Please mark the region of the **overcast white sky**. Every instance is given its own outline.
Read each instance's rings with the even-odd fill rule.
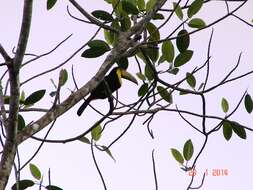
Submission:
[[[171,189],[185,189],[190,180],[170,154],[170,147],[182,149],[184,142],[190,138],[194,144],[195,156],[201,146],[204,138],[182,121],[176,113],[163,113],[155,117],[151,126],[155,136],[154,141],[150,137],[146,129],[142,124],[145,118],[139,118],[125,136],[110,149],[116,159],[116,163],[104,153],[96,152],[97,159],[109,190],[122,189],[120,190],[137,189],[154,190],[154,185],[151,155],[152,149],[155,149],[155,156],[158,181],[160,190]],[[51,11],[46,11],[46,0],[34,1],[34,12],[30,37],[27,52],[37,54],[45,53],[70,34],[74,34],[60,49],[47,57],[35,62],[23,69],[20,80],[24,81],[31,76],[61,63],[90,38],[97,27],[78,22],[69,17],[66,11],[67,1],[59,1]],[[197,172],[202,174],[196,176],[197,186],[200,182],[203,171],[209,171],[202,189],[208,190],[217,189],[239,189],[248,190],[252,189],[252,181],[251,177],[253,153],[252,154],[253,133],[247,132],[247,141],[239,139],[235,134],[228,143],[220,131],[209,138],[208,144],[197,165]],[[51,169],[52,183],[61,187],[65,190],[76,189],[91,189],[98,190],[103,189],[101,182],[92,160],[89,145],[78,142],[63,144],[46,144],[32,162],[40,168],[44,175],[45,182],[47,179],[47,170]],[[236,63],[240,52],[243,52],[240,67],[234,76],[253,69],[252,39],[253,35],[252,29],[233,17],[231,17],[215,26],[211,55],[210,86],[220,81],[223,77]],[[0,42],[9,53],[16,44],[18,38],[22,13],[22,1],[11,1],[1,1],[0,12],[0,23],[1,27]],[[63,139],[78,135],[94,123],[99,116],[89,108],[84,113],[80,118],[76,116],[76,110],[80,104],[59,119],[49,136],[53,139]],[[221,98],[225,96],[233,110],[246,88],[253,96],[252,75],[237,82],[226,85],[207,96],[207,113],[223,116],[220,104]],[[80,58],[80,53],[64,66],[70,73],[71,65],[74,64],[75,75],[79,85],[84,84],[97,70],[104,57],[97,59],[88,59]],[[192,36],[190,48],[196,51],[190,64],[184,68],[185,72],[203,63],[206,59],[207,47],[211,29],[208,29]],[[47,96],[39,106],[46,108],[52,100],[48,95],[50,91],[54,89],[50,81],[50,77],[57,82],[58,76],[58,71],[49,74],[21,87],[27,95],[36,90],[47,89]],[[209,4],[197,15],[205,20],[207,24],[226,13],[225,3],[216,1]],[[108,144],[124,130],[130,118],[126,117],[108,128],[103,135],[100,144]],[[201,111],[201,103],[197,97],[174,97],[179,108],[195,111]],[[123,86],[119,93],[122,100],[134,100],[137,96],[138,87],[125,81]],[[22,164],[31,156],[39,144],[32,140],[28,140],[20,148],[21,160]],[[88,12],[97,9],[107,9],[108,7],[103,1],[93,0],[79,1]],[[242,104],[233,119],[252,127],[252,115],[247,114]],[[249,22],[253,17],[252,10],[253,2],[249,1],[237,14]],[[211,175],[213,169],[227,170],[229,175],[216,177]],[[102,111],[108,109],[107,100],[92,103]],[[29,122],[38,118],[41,114],[24,114],[25,120]],[[32,179],[27,166],[22,173],[22,179]],[[73,90],[73,82],[69,79],[66,87]],[[80,16],[71,5],[70,9],[73,14]],[[63,98],[70,94],[69,90],[65,88]],[[200,125],[200,120],[192,118],[193,123]],[[130,70],[134,71],[136,65],[130,63]],[[174,30],[168,27],[161,30],[164,32]],[[43,136],[45,130],[37,136]],[[13,178],[9,185],[13,185]],[[202,82],[197,80],[198,85]],[[212,126],[213,122],[207,123]],[[2,66],[0,71],[2,75]],[[172,22],[176,23],[177,19]]]

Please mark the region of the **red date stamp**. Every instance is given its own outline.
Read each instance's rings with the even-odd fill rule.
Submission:
[[[217,168],[213,169],[207,169],[200,173],[202,175],[204,172],[205,176],[212,176],[216,177],[223,176],[228,176],[229,174],[228,169],[224,169]],[[189,176],[194,176],[198,175],[198,173],[196,169],[192,169],[194,170],[190,170],[188,173]]]

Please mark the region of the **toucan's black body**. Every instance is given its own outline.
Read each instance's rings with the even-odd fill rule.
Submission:
[[[109,97],[110,96],[110,92],[112,93],[119,89],[121,86],[121,80],[122,76],[123,78],[127,77],[122,74],[127,72],[118,67],[117,67],[113,69],[112,70],[98,85],[90,94],[90,95],[86,100],[79,108],[77,112],[77,115],[80,116],[92,100],[99,99],[104,99]],[[137,83],[136,78],[135,80],[132,76],[128,76],[127,78],[135,83]],[[109,89],[106,88],[108,88],[109,86]],[[127,74],[129,74],[128,72]],[[108,87],[107,86],[108,84]]]

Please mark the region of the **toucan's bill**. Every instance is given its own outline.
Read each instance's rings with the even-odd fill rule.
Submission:
[[[138,85],[138,82],[134,76],[125,70],[124,69],[120,69],[121,73],[121,77],[130,81]]]

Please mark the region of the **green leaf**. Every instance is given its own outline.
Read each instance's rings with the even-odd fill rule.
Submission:
[[[91,49],[86,49],[81,55],[82,57],[87,58],[95,58],[100,56],[107,52],[109,50],[101,49],[103,48],[99,49],[95,48],[89,48]]]
[[[22,104],[23,104],[25,100],[25,93],[26,92],[22,91],[19,99],[21,105]]]
[[[198,29],[202,28],[206,26],[205,22],[201,19],[199,18],[195,18],[191,20],[190,21],[188,24],[188,26],[194,28],[198,28]]]
[[[166,90],[168,89],[165,89],[165,88],[161,86],[157,86],[157,90],[160,95],[163,99],[169,103],[172,103],[172,97],[171,93]]]
[[[158,29],[157,28],[153,23],[149,22],[146,26],[147,30],[150,35],[150,41],[159,41],[160,39],[160,33]]]
[[[179,95],[185,95],[190,94],[188,92],[180,91]]]
[[[146,54],[150,59],[154,64],[158,59],[159,57],[159,51],[158,47],[154,46],[155,47],[150,46],[152,47],[145,48],[144,51]]]
[[[25,121],[23,117],[19,114],[18,115],[18,131],[20,131],[24,129],[25,127]]]
[[[114,161],[115,163],[116,161],[116,160],[112,154],[108,147],[104,146],[101,147],[105,150],[105,151]]]
[[[35,165],[31,163],[29,165],[30,171],[32,175],[35,179],[40,180],[41,178],[41,173],[38,167]]]
[[[148,91],[148,85],[149,84],[145,83],[139,88],[138,92],[138,96],[141,97],[145,95]]]
[[[155,20],[162,20],[166,18],[162,15],[164,14],[156,13],[153,17],[152,19]]]
[[[146,12],[147,12],[151,11],[156,4],[157,0],[149,0],[146,5]]]
[[[28,188],[29,187],[33,186],[34,184],[34,182],[30,180],[21,180],[17,182],[10,188],[13,190],[24,190]],[[19,189],[16,188],[19,187]]]
[[[144,53],[149,59],[151,61],[154,63],[158,60],[159,56],[159,51],[158,47],[153,45],[153,46],[148,47],[144,48],[142,48],[143,52],[143,53],[142,52],[138,52],[137,55],[140,58],[147,64],[147,61],[144,55],[143,54]]]
[[[141,11],[145,10],[145,0],[137,0],[137,5],[140,11],[141,9]]]
[[[114,33],[116,32],[111,31],[110,32],[113,36],[113,41],[112,46],[115,46],[118,40],[119,34]],[[118,21],[116,20],[114,20],[111,24],[112,27],[118,30],[120,30],[120,25]]]
[[[186,80],[189,85],[194,89],[196,85],[196,80],[193,74],[188,72],[186,74]]]
[[[108,30],[104,30],[104,37],[107,43],[111,45],[113,44],[114,38],[114,33]]]
[[[140,80],[145,81],[146,79],[145,75],[139,72],[135,74],[137,75],[137,76]]]
[[[230,123],[231,122],[225,121],[223,124],[223,135],[224,137],[227,141],[231,139],[230,138],[232,137],[232,127]]]
[[[177,3],[175,2],[173,2],[173,7],[175,10],[175,12],[178,18],[181,20],[183,19],[183,12],[179,4],[176,8]]]
[[[192,58],[193,52],[192,50],[187,50],[181,53],[176,57],[174,61],[174,65],[175,67],[179,67],[187,63]]]
[[[125,16],[120,19],[121,29],[121,31],[125,32],[123,31],[128,31],[130,29],[131,25],[131,21],[128,15]]]
[[[30,105],[34,104],[40,100],[42,99],[45,94],[46,90],[42,89],[44,90],[39,90],[35,92],[34,92],[29,96],[25,99],[24,105]]]
[[[251,113],[253,109],[253,102],[251,96],[248,94],[247,93],[244,99],[244,102],[245,108],[248,113]]]
[[[47,10],[49,10],[54,7],[55,3],[56,5],[57,0],[47,0]]]
[[[45,187],[47,190],[64,190],[61,188],[53,185],[49,185]]]
[[[191,140],[190,139],[186,141],[184,145],[183,152],[183,153],[185,160],[189,161],[191,158],[193,154],[194,150],[194,148]]]
[[[119,17],[123,14],[128,14],[126,12],[122,10],[122,5],[121,0],[112,0],[112,8],[114,11],[116,16]]]
[[[96,127],[92,129],[91,134],[92,138],[96,141],[97,141],[101,138],[102,132],[102,128],[100,124],[96,126]]]
[[[123,0],[122,2],[121,0],[122,5],[122,9],[129,14],[137,15],[139,12],[139,10],[137,8],[131,1],[127,0]]]
[[[85,50],[82,54],[81,56],[87,58],[94,58],[98,57],[102,55],[106,52],[110,50],[110,47],[109,46],[105,41],[101,40],[93,40],[88,43],[88,45],[90,48]]]
[[[240,138],[245,139],[247,138],[246,132],[243,126],[242,126],[238,123],[233,121],[232,123],[231,121],[232,128],[233,130]]]
[[[180,52],[183,52],[187,50],[189,46],[190,42],[190,38],[188,33],[187,30],[184,29],[180,31],[177,36],[176,43],[177,47]]]
[[[197,0],[193,1],[193,2],[188,9],[187,14],[190,19],[193,15],[197,14],[197,13],[201,8],[204,2],[204,0]]]
[[[177,149],[171,148],[171,152],[175,160],[181,164],[185,163],[184,162],[184,159],[182,155]]]
[[[223,97],[221,103],[222,109],[224,113],[227,113],[229,109],[229,104],[227,100]]]
[[[68,77],[68,73],[66,69],[62,69],[60,72],[59,82],[61,86],[65,85],[66,81],[67,83]]]
[[[109,45],[104,41],[102,40],[93,40],[89,42],[88,41],[88,46],[91,48],[99,48],[109,51],[110,49]]]
[[[91,13],[95,18],[105,21],[109,21],[110,22],[114,20],[111,14],[103,10],[96,10]]]
[[[84,143],[89,144],[90,144],[90,140],[86,137],[84,136],[79,139],[77,139]]]
[[[161,55],[158,61],[158,65],[166,61],[165,57],[162,55]]]
[[[154,79],[154,74],[152,68],[149,68],[151,67],[147,64],[146,64],[145,68],[145,72],[144,70],[146,78],[150,81]]]
[[[179,68],[173,68],[168,71],[168,72],[174,75],[175,75],[179,72]]]
[[[142,51],[138,51],[137,52],[136,54],[138,58],[140,58],[146,65],[147,63],[147,61],[143,54],[143,51],[142,53],[143,50],[145,54],[145,49],[143,47],[142,50]]]
[[[171,61],[172,63],[175,55],[174,48],[174,47],[171,41],[169,40],[167,40],[163,42],[162,47],[162,55],[165,59],[167,61],[171,63]]]

